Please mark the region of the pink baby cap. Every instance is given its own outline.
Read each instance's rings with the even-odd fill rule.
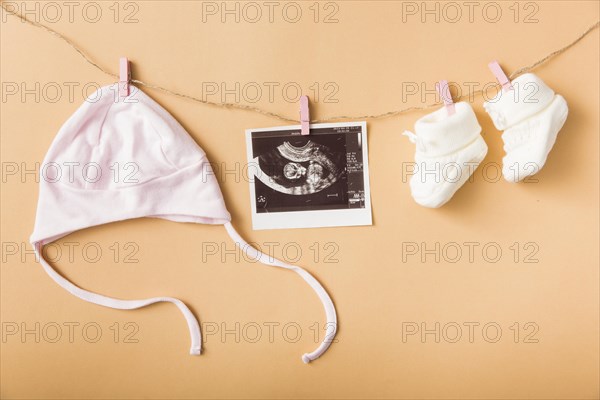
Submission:
[[[117,309],[135,309],[159,302],[174,303],[185,316],[191,336],[191,354],[201,354],[201,333],[197,319],[183,302],[175,298],[161,297],[137,300],[124,300],[107,297],[79,288],[61,275],[43,258],[41,247],[78,230],[107,223],[142,217],[162,218],[173,221],[224,225],[231,238],[252,257],[268,265],[294,270],[313,288],[322,301],[326,313],[327,327],[325,338],[315,351],[302,355],[305,364],[317,358],[327,350],[336,334],[337,320],[334,305],[326,291],[311,274],[299,267],[287,264],[262,253],[249,245],[234,229],[217,181],[205,153],[179,123],[162,107],[139,89],[131,86],[131,95],[119,98],[117,84],[103,87],[90,96],[62,127],[53,142],[43,162],[35,227],[30,239],[41,264],[49,275],[61,286],[74,295],[89,302]]]

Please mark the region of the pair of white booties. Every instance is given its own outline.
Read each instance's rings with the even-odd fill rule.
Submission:
[[[438,208],[445,204],[468,179],[487,154],[488,147],[481,135],[481,127],[470,105],[465,102],[455,103],[455,113],[449,115],[445,107],[421,118],[415,123],[415,134],[409,131],[403,132],[416,145],[415,166],[410,182],[412,196],[417,203],[425,207]],[[506,154],[503,158],[503,177],[510,182],[518,182],[538,172],[543,167],[568,114],[567,104],[563,97],[554,93],[540,78],[530,72],[511,81],[512,89],[500,91],[494,98],[484,103],[484,108],[491,118],[496,128],[503,131],[502,137]]]

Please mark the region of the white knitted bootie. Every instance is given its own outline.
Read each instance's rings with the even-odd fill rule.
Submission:
[[[547,157],[555,142],[558,133],[564,124],[568,114],[568,108],[566,102],[562,96],[558,95],[534,74],[528,73],[517,78],[511,82],[512,90],[502,90],[492,99],[484,103],[484,107],[492,119],[496,129],[504,131],[502,137],[506,154],[503,160],[503,177],[510,182],[518,182],[529,176],[536,174],[545,164]]]
[[[464,102],[455,103],[455,113],[449,116],[446,108],[442,108],[419,119],[415,124],[415,133],[407,131],[403,133],[416,145],[415,162],[415,172],[410,181],[410,185],[412,196],[417,203],[426,207],[437,208],[445,204],[468,179],[483,159],[487,153],[487,146],[480,134],[481,128],[470,105]]]

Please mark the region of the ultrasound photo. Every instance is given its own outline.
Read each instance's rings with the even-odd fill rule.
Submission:
[[[269,229],[332,226],[371,225],[371,219],[366,132],[366,123],[323,124],[311,125],[310,135],[300,135],[300,126],[293,126],[250,130],[246,131],[247,138],[250,181],[254,229]]]

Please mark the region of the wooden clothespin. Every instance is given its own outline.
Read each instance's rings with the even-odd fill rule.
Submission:
[[[300,115],[301,131],[301,135],[309,135],[310,131],[310,124],[309,105],[309,101],[308,96],[304,95],[300,97]]]
[[[131,79],[131,75],[130,64],[126,57],[120,57],[120,67],[119,90],[119,97],[125,97],[129,96],[130,92],[130,87],[129,87]]]
[[[436,84],[436,88],[445,105],[448,115],[453,115],[455,112],[455,105],[452,98],[448,83],[446,80],[441,80]]]
[[[509,78],[506,75],[496,60],[494,60],[488,64],[488,66],[500,84],[501,84],[504,91],[512,90],[513,88]]]

